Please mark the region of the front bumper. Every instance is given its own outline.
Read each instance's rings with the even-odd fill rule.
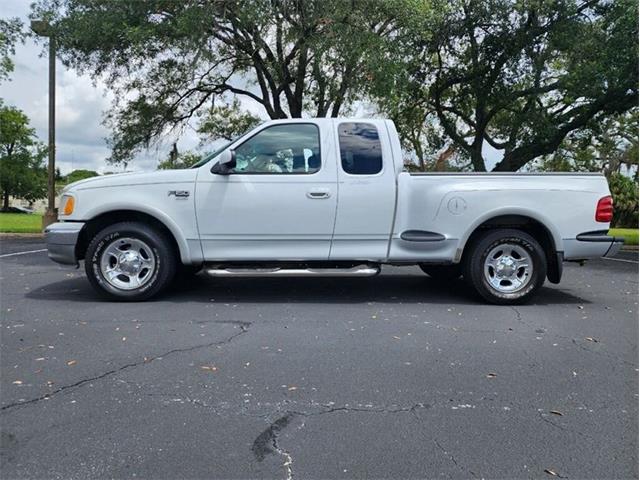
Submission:
[[[77,265],[78,261],[76,255],[76,246],[79,235],[84,225],[84,222],[59,222],[49,225],[45,230],[45,235],[49,258],[58,263],[68,265]]]

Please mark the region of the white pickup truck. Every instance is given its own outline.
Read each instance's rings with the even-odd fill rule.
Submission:
[[[96,290],[115,300],[144,300],[168,287],[176,273],[202,270],[213,276],[368,276],[378,274],[382,264],[417,265],[435,279],[453,280],[463,276],[485,300],[503,305],[527,301],[545,281],[560,282],[563,262],[615,255],[623,241],[606,235],[614,210],[606,179],[600,174],[541,174],[411,173],[404,171],[400,142],[394,124],[388,120],[336,119],[298,119],[266,122],[188,169],[100,176],[71,184],[62,191],[58,222],[46,228],[49,257],[56,262],[76,265],[84,258],[87,277]]]

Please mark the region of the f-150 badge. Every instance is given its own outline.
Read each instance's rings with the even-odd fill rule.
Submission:
[[[185,190],[173,190],[168,192],[168,196],[174,196],[177,198],[185,198],[189,197],[190,193],[189,191]]]

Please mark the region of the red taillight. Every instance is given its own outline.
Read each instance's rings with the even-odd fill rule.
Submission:
[[[598,222],[610,223],[613,217],[613,200],[611,196],[607,196],[599,199],[596,209],[595,220]]]

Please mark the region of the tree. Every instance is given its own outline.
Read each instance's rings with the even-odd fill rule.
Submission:
[[[242,111],[238,100],[234,98],[234,101],[229,105],[216,106],[206,111],[199,126],[198,131],[203,137],[203,142],[219,140],[225,140],[230,141],[245,133],[256,126],[261,122],[260,118],[248,112]]]
[[[99,176],[98,172],[92,170],[80,169],[76,169],[71,172],[63,178],[64,183],[69,184],[78,181],[97,176]]]
[[[0,19],[0,81],[8,79],[9,75],[14,69],[14,64],[11,57],[15,54],[15,44],[24,39],[24,34],[22,31],[22,22],[17,18],[11,18],[9,19]]]
[[[157,168],[160,170],[171,169],[182,169],[189,168],[199,161],[203,157],[197,153],[188,151],[181,154],[176,154],[175,157],[172,155],[166,160],[160,162]]]
[[[46,152],[44,146],[37,140],[34,129],[30,127],[28,117],[21,111],[15,107],[5,106],[0,101],[0,188],[3,200],[3,210],[9,209],[9,196],[21,198],[31,201],[46,197],[47,187],[47,172],[43,162]]]
[[[505,0],[486,2],[474,0],[456,0],[448,3],[436,0],[436,10],[445,12],[427,27],[419,24],[413,35],[405,35],[417,53],[408,59],[402,58],[408,71],[400,80],[406,83],[399,88],[413,92],[406,96],[406,108],[411,109],[418,103],[423,111],[434,111],[446,134],[469,159],[474,170],[486,171],[483,148],[486,143],[503,152],[503,158],[493,169],[499,171],[516,171],[534,159],[554,152],[568,135],[604,118],[626,112],[638,104],[638,6],[636,0],[559,0],[554,2]]]
[[[542,171],[568,171],[601,172],[608,178],[617,173],[633,173],[634,166],[637,174],[638,156],[638,109],[634,109],[625,114],[608,117],[598,122],[591,122],[586,128],[570,133],[553,154],[542,157],[532,163],[532,169]]]
[[[392,13],[396,4],[413,3],[409,0],[361,0],[348,2],[343,0],[305,0],[189,1],[138,0],[134,2],[115,2],[111,0],[39,0],[34,7],[33,15],[49,18],[58,43],[59,56],[65,64],[104,80],[116,93],[116,102],[105,120],[113,129],[111,162],[124,161],[172,129],[179,129],[197,114],[207,108],[229,100],[231,94],[256,101],[270,118],[300,117],[306,112],[314,116],[338,116],[365,88],[370,79],[367,72],[375,68],[388,53],[383,47],[392,48],[394,43],[380,41],[396,32]]]

